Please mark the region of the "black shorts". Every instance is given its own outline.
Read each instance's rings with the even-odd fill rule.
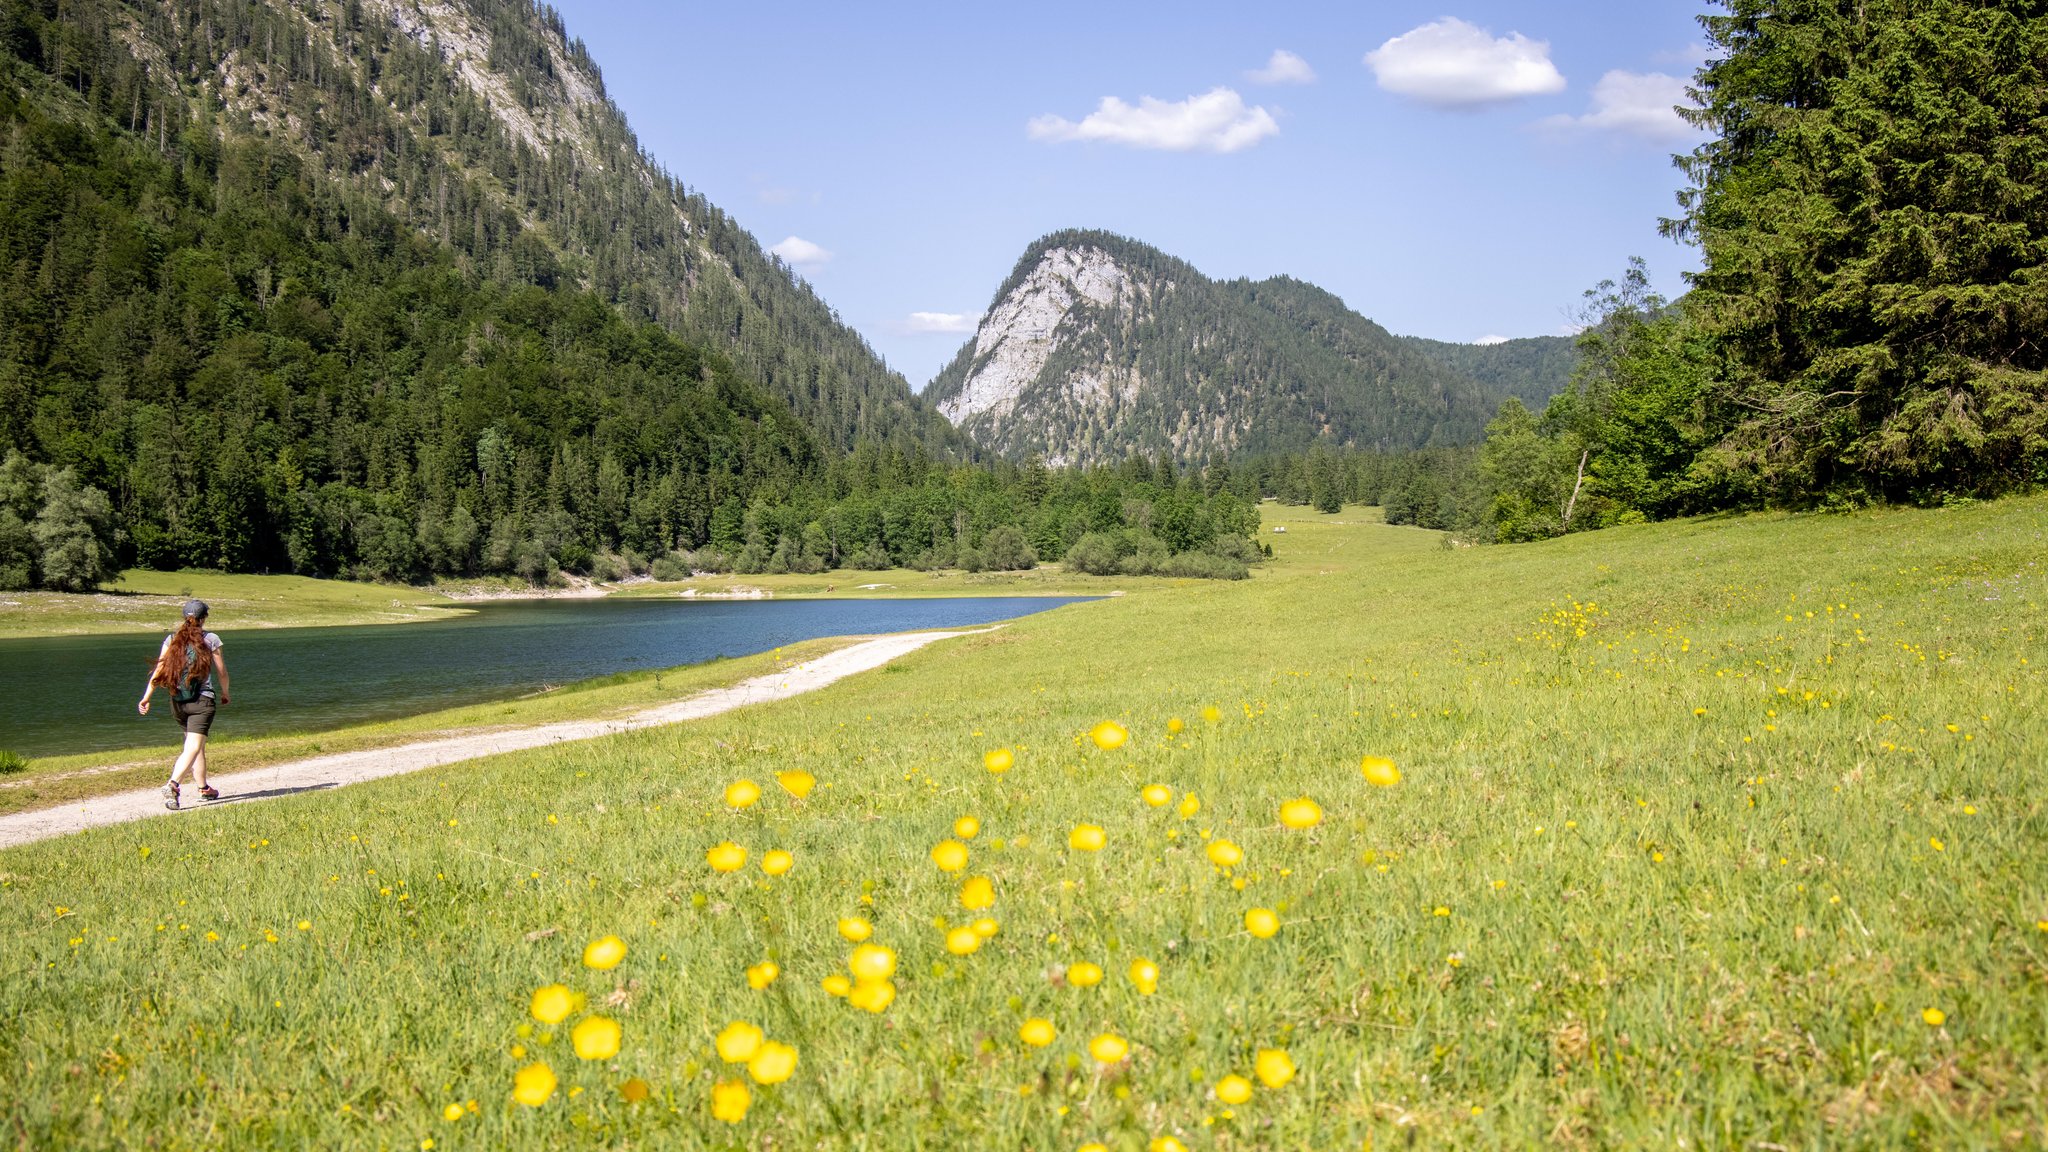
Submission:
[[[207,735],[215,714],[215,698],[208,696],[202,696],[193,701],[181,703],[173,700],[171,712],[182,731],[188,734]]]

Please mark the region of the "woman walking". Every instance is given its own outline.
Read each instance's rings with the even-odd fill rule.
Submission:
[[[190,769],[202,800],[218,799],[218,792],[208,784],[205,744],[216,709],[214,678],[218,677],[218,706],[229,703],[229,679],[219,635],[204,629],[209,606],[195,598],[184,605],[182,625],[163,644],[137,711],[148,714],[152,695],[159,686],[172,692],[172,715],[185,735],[184,746],[163,789],[167,809],[179,809],[181,779]]]

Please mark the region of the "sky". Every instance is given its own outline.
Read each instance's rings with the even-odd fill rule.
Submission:
[[[780,253],[918,389],[958,350],[1029,242],[1063,227],[1103,228],[1154,245],[1218,279],[1286,274],[1320,285],[1394,332],[1462,342],[1566,332],[1583,291],[1642,255],[1662,292],[1678,294],[1697,254],[1657,234],[1684,180],[1670,160],[1700,139],[1670,110],[1705,53],[1696,19],[1705,0],[1392,0],[1358,3],[943,3],[678,3],[647,0],[553,0],[599,65],[608,90],[653,158]]]

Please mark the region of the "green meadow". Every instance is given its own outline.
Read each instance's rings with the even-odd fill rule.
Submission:
[[[21,1147],[458,1149],[625,1148],[1023,1148],[2020,1147],[2048,1144],[2048,834],[2042,815],[2048,498],[1942,510],[1733,517],[1619,528],[1530,545],[1459,549],[1356,508],[1332,517],[1266,506],[1278,558],[1246,583],[1187,582],[1061,609],[936,646],[814,694],[699,722],[479,761],[321,794],[189,813],[0,852],[0,1121]],[[823,986],[848,972],[854,918],[894,955],[893,1002]],[[794,1075],[760,1084],[714,1041],[734,1021],[796,1050]],[[1280,805],[1306,795],[1321,807],[1315,827],[1283,827]],[[616,967],[585,966],[585,945],[611,935],[626,946]],[[565,987],[571,1011],[534,1016],[536,990]],[[953,838],[968,850],[964,869],[941,871],[932,849]],[[1370,783],[1363,758],[1391,759],[1398,783]],[[591,1040],[594,1017],[620,1025],[618,1050]],[[991,907],[962,906],[973,877],[989,881]],[[1130,732],[1115,749],[1089,738],[1107,720]],[[755,782],[759,802],[729,807],[728,785]],[[801,800],[777,781],[797,772],[817,780]],[[795,861],[777,877],[758,866],[772,849]],[[780,975],[757,990],[747,970],[768,961]],[[1278,920],[1270,937],[1246,929],[1258,909]]]

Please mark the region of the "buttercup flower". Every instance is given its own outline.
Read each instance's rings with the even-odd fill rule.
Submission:
[[[1070,848],[1077,851],[1094,852],[1099,851],[1106,845],[1106,833],[1100,826],[1091,824],[1082,824],[1074,827],[1070,833],[1069,840]]]
[[[1033,1047],[1046,1047],[1056,1040],[1056,1031],[1051,1021],[1041,1018],[1030,1018],[1025,1021],[1020,1029],[1019,1036],[1023,1043]]]
[[[747,851],[730,841],[724,841],[706,851],[707,862],[714,871],[725,873],[735,872],[744,867],[747,857]]]
[[[799,800],[803,799],[815,788],[816,780],[812,774],[806,771],[792,769],[777,773],[777,781],[790,795]]]
[[[1183,732],[1185,728],[1185,721],[1181,718],[1176,716],[1169,719],[1167,723],[1167,727],[1170,734],[1177,735]]]
[[[1218,867],[1234,867],[1243,862],[1244,855],[1241,849],[1230,840],[1218,838],[1209,842],[1205,849],[1205,855],[1212,864]]]
[[[714,1039],[714,1045],[721,1059],[727,1063],[740,1064],[751,1060],[763,1043],[764,1033],[759,1027],[743,1021],[732,1021]]]
[[[795,1047],[771,1041],[763,1043],[747,1064],[749,1075],[758,1083],[766,1085],[785,1082],[793,1073],[798,1061],[798,1054]]]
[[[745,1081],[736,1079],[717,1083],[713,1088],[711,1100],[713,1117],[728,1124],[736,1125],[744,1121],[751,1102],[751,1093]]]
[[[930,858],[942,872],[957,872],[963,870],[968,861],[969,853],[965,845],[956,840],[942,840],[931,849]]]
[[[1187,1152],[1186,1146],[1176,1138],[1170,1135],[1162,1135],[1152,1140],[1148,1145],[1148,1152]]]
[[[858,943],[866,940],[872,935],[872,927],[866,920],[856,917],[848,917],[838,920],[837,931],[842,937],[850,942]]]
[[[999,932],[999,924],[995,919],[987,917],[975,919],[971,926],[973,931],[984,940],[992,938]]]
[[[626,944],[616,935],[608,935],[591,942],[585,949],[582,959],[585,966],[600,971],[614,969],[623,959],[627,950]]]
[[[1246,930],[1255,937],[1266,940],[1276,934],[1280,926],[1279,918],[1272,910],[1264,908],[1255,908],[1246,912],[1244,919]]]
[[[885,980],[892,976],[896,969],[896,957],[894,951],[882,945],[864,944],[854,950],[849,961],[849,969],[857,982]]]
[[[1165,806],[1172,801],[1172,790],[1165,785],[1156,783],[1146,786],[1141,793],[1142,800],[1149,806],[1156,808]]]
[[[857,982],[847,994],[848,1003],[869,1012],[879,1014],[891,1004],[896,996],[895,986],[887,980]]]
[[[1938,1008],[1930,1007],[1922,1011],[1922,1020],[1931,1027],[1941,1027],[1946,1021],[1946,1013]]]
[[[994,901],[994,893],[992,883],[987,876],[973,876],[963,881],[959,894],[960,904],[970,911],[976,911],[990,907]]]
[[[583,1020],[572,1030],[571,1037],[572,1046],[579,1058],[587,1061],[606,1060],[616,1056],[620,1048],[621,1028],[617,1022],[601,1016],[591,1016]]]
[[[998,748],[984,754],[983,760],[985,768],[991,773],[1000,774],[1009,770],[1014,764],[1014,753],[1008,748]]]
[[[1127,973],[1130,980],[1137,988],[1141,995],[1151,995],[1155,993],[1160,976],[1158,966],[1145,957],[1132,961]]]
[[[574,1010],[576,997],[565,985],[552,984],[535,990],[530,1001],[530,1014],[542,1023],[553,1025],[561,1022]]]
[[[963,816],[956,820],[953,826],[954,835],[962,840],[971,840],[980,832],[980,824],[978,819],[972,816]]]
[[[821,987],[831,995],[835,997],[842,997],[848,995],[852,986],[851,980],[844,974],[835,973],[824,978],[821,982]]]
[[[1191,818],[1200,811],[1202,803],[1196,794],[1189,792],[1184,797],[1179,807],[1179,813],[1184,818]]]
[[[1216,1083],[1215,1092],[1217,1098],[1225,1104],[1234,1105],[1242,1104],[1250,1099],[1253,1089],[1250,1081],[1240,1075],[1232,1074],[1225,1076]]]
[[[1111,1065],[1121,1062],[1127,1057],[1129,1050],[1127,1042],[1113,1033],[1103,1033],[1094,1038],[1089,1045],[1089,1051],[1092,1057],[1102,1064]]]
[[[1389,787],[1399,783],[1402,775],[1392,760],[1382,756],[1368,755],[1361,760],[1361,771],[1368,783],[1381,787]]]
[[[735,810],[747,808],[757,802],[761,796],[761,788],[749,779],[742,779],[733,782],[725,788],[724,799],[726,804]]]
[[[1221,721],[1221,712],[1219,708],[1213,705],[1209,705],[1204,707],[1201,712],[1202,717],[1206,723],[1215,724]]]
[[[539,1108],[552,1096],[558,1083],[556,1075],[545,1062],[535,1062],[518,1070],[514,1077],[513,1098],[526,1107]]]
[[[1099,984],[1104,977],[1103,968],[1090,962],[1082,961],[1067,967],[1065,978],[1068,983],[1077,987],[1089,987]]]
[[[1269,1088],[1277,1089],[1291,1081],[1296,1073],[1296,1068],[1288,1053],[1282,1049],[1264,1049],[1257,1053],[1254,1063],[1254,1072],[1258,1079]]]
[[[651,1094],[651,1088],[643,1078],[633,1077],[620,1084],[620,1092],[622,1099],[629,1103],[636,1103],[646,1100]]]
[[[1104,750],[1114,750],[1121,747],[1128,740],[1129,732],[1125,727],[1114,721],[1106,720],[1095,726],[1090,732],[1090,737],[1097,746]]]
[[[963,925],[953,928],[946,933],[945,946],[949,953],[958,956],[966,956],[978,951],[982,943],[982,937],[974,931],[972,927]]]
[[[1282,804],[1279,813],[1281,823],[1289,829],[1300,830],[1311,828],[1320,823],[1323,817],[1322,809],[1314,800],[1307,797],[1302,797]]]
[[[764,961],[746,969],[746,979],[751,989],[763,990],[770,986],[780,975],[779,965],[771,961]]]
[[[763,872],[771,876],[779,876],[788,872],[793,868],[794,860],[793,854],[788,851],[777,849],[764,853],[760,865]]]

